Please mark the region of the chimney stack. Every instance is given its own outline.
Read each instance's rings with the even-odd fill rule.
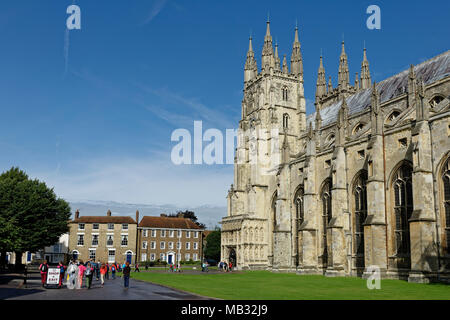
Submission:
[[[79,217],[79,209],[77,209],[75,213],[75,219],[78,219]]]
[[[136,213],[136,223],[139,224],[139,210],[137,210]]]
[[[110,217],[111,216],[111,212],[109,209],[107,212],[107,216]]]

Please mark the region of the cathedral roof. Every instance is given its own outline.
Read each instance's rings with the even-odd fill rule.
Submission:
[[[444,53],[422,63],[414,67],[416,78],[423,80],[426,85],[450,76],[450,50]],[[405,70],[377,84],[377,90],[380,94],[380,104],[388,101],[407,92],[409,70]],[[368,109],[371,103],[371,95],[372,89],[370,88],[358,92],[347,97],[346,100],[349,112],[349,116],[356,114]],[[322,127],[336,122],[339,110],[343,101],[339,101],[331,105],[320,110],[320,114],[322,119]],[[315,112],[307,117],[307,126],[310,122],[314,128],[315,122],[316,113]]]

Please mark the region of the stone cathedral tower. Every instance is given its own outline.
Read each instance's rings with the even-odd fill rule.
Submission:
[[[341,45],[336,88],[330,76],[328,84],[322,55],[320,59],[316,82],[315,113],[306,116],[303,63],[298,29],[295,30],[289,70],[286,54],[281,62],[278,46],[274,48],[268,20],[259,70],[251,37],[244,68],[244,90],[234,170],[234,181],[228,193],[228,215],[222,219],[222,260],[231,261],[239,269],[263,269],[332,276],[351,275],[364,276],[369,266],[378,265],[383,277],[406,279],[418,282],[450,279],[450,50],[442,54],[378,83],[372,83],[366,47],[363,51],[360,76],[357,72],[353,86],[350,82],[350,71],[344,41]]]

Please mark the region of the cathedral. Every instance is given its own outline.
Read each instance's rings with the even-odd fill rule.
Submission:
[[[238,269],[257,269],[304,274],[322,274],[328,276],[369,276],[368,266],[377,266],[383,278],[402,279],[412,282],[450,281],[450,50],[378,83],[372,82],[366,48],[362,53],[361,74],[356,74],[354,83],[350,83],[348,60],[343,42],[340,56],[337,87],[333,86],[331,76],[327,82],[322,55],[319,62],[314,114],[306,115],[303,64],[298,31],[296,27],[289,68],[285,55],[281,61],[276,45],[274,49],[268,21],[259,70],[250,38],[244,70],[244,84],[241,119],[234,163],[234,180],[227,194],[228,211],[222,221],[221,258],[232,263]]]

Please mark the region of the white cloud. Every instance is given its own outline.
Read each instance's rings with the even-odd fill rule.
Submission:
[[[143,23],[143,25],[145,25],[151,22],[162,10],[167,2],[167,0],[156,0],[153,5],[150,11],[148,16]]]
[[[67,165],[62,168],[58,172],[52,171],[35,174],[29,170],[30,177],[35,177],[46,182],[48,186],[53,187],[58,196],[74,201],[87,199],[94,200],[104,200],[131,203],[137,203],[159,205],[192,206],[210,205],[217,206],[226,206],[226,193],[233,180],[233,170],[231,166],[197,166],[193,165],[177,166],[171,163],[169,155],[166,159],[99,159],[86,162],[80,162],[70,165],[71,172],[66,171]]]
[[[142,84],[133,83],[139,88],[145,92],[149,93],[165,100],[173,104],[180,104],[184,106],[184,113],[190,115],[191,122],[195,120],[203,120],[221,130],[228,129],[236,128],[236,123],[229,114],[221,110],[229,110],[229,108],[212,108],[207,106],[194,97],[186,97],[179,93],[174,92],[167,88],[154,89]],[[172,110],[163,116],[169,116],[165,120],[172,122],[182,120],[186,120],[186,117],[180,120],[180,112],[176,110]],[[153,105],[149,108],[155,107]],[[156,110],[149,110],[153,112]],[[176,117],[173,115],[177,114]]]

